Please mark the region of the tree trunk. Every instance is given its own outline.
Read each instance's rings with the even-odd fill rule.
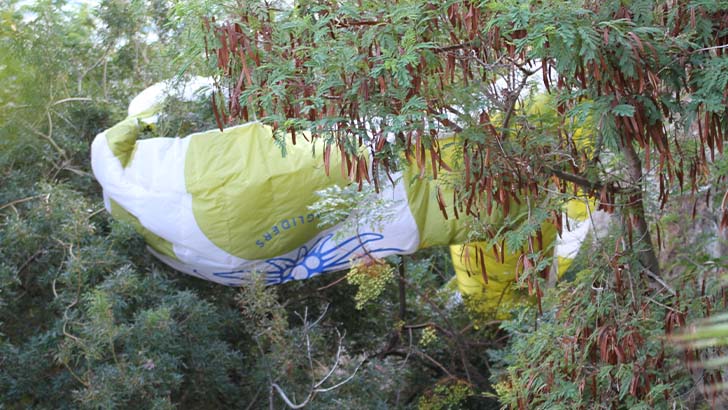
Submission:
[[[406,287],[405,264],[405,257],[403,254],[400,258],[398,266],[399,280],[398,279],[399,289],[399,320],[404,322],[406,319]]]
[[[631,217],[631,222],[625,218],[625,224],[631,224],[633,235],[634,244],[632,245],[638,255],[639,260],[643,268],[655,275],[659,275],[660,271],[659,262],[652,241],[645,215],[644,202],[644,180],[642,170],[642,163],[634,148],[631,143],[625,143],[620,140],[620,147],[625,156],[627,164],[627,170],[632,185],[629,190],[631,194],[625,207]]]

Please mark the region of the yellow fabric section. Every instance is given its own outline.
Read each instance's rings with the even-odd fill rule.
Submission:
[[[425,175],[420,178],[420,171],[416,164],[410,164],[404,168],[403,176],[408,198],[408,205],[417,225],[420,236],[420,248],[466,242],[468,238],[468,234],[465,217],[455,218],[452,187],[448,182],[451,178],[459,178],[458,170],[448,171],[443,169],[439,170],[438,179],[433,179],[432,167],[429,154],[426,153]],[[442,158],[446,164],[452,166],[455,162],[453,158],[460,146],[451,139],[439,140]],[[502,210],[495,208],[490,216],[481,217],[481,223],[486,221],[490,224],[500,226],[505,218]],[[510,216],[518,215],[522,210],[522,206],[512,201],[510,205]],[[445,207],[448,218],[443,214],[438,202],[438,187]]]
[[[106,131],[106,140],[112,153],[119,159],[123,168],[126,168],[131,161],[136,147],[136,142],[143,126],[147,125],[141,120],[155,114],[160,109],[160,105],[134,116],[127,117],[127,118]]]
[[[584,198],[578,198],[576,199],[572,199],[567,202],[563,209],[567,214],[568,218],[573,219],[577,221],[583,221],[587,219],[590,212],[594,211],[595,203],[594,199]]]
[[[442,170],[437,180],[433,179],[431,160],[429,153],[426,154],[425,173],[421,178],[417,164],[412,163],[404,167],[403,177],[407,193],[409,207],[418,227],[420,238],[420,248],[448,244],[454,242],[464,242],[467,238],[467,233],[463,221],[455,219],[452,198],[452,191],[447,187],[446,182],[452,173]],[[454,152],[452,139],[440,141],[442,157],[446,163],[451,164]],[[439,187],[446,208],[448,220],[443,214],[439,206],[437,196]]]
[[[106,131],[106,140],[112,153],[118,158],[123,168],[127,167],[133,157],[133,153],[136,146],[136,141],[139,135],[140,127],[137,118],[128,118]]]
[[[424,248],[439,245],[445,245],[453,242],[463,242],[467,240],[467,231],[462,219],[455,219],[451,192],[442,186],[439,180],[425,179],[419,179],[409,167],[404,174],[409,206],[417,225],[420,236],[420,248]],[[447,220],[438,205],[437,196],[438,185],[440,187],[448,216]]]
[[[571,258],[570,258],[558,256],[556,261],[557,265],[557,272],[558,278],[561,278],[564,274],[569,268],[575,259]]]
[[[498,319],[507,319],[510,308],[528,300],[527,296],[514,288],[516,266],[521,252],[507,252],[503,262],[497,259],[492,250],[487,249],[486,242],[477,242],[466,245],[455,245],[450,247],[458,288],[462,294],[475,299],[475,310],[487,316],[494,315]],[[560,125],[555,111],[550,105],[550,96],[543,94],[536,96],[529,101],[526,110],[529,117],[546,128],[557,129]],[[564,206],[564,210],[570,219],[581,221],[588,219],[588,205],[593,211],[595,204],[593,199],[578,198],[568,201]],[[586,124],[568,124],[564,125],[571,134],[577,147],[585,148],[592,145],[588,131],[593,126],[589,120]],[[556,229],[551,223],[544,223],[542,227],[544,246],[549,257],[553,254],[553,247],[556,237]],[[557,278],[561,277],[574,261],[570,258],[557,257]],[[483,250],[485,268],[488,275],[487,284],[476,259],[477,249]],[[469,250],[467,259],[464,255],[466,246]]]
[[[510,310],[516,306],[529,300],[528,296],[515,288],[515,277],[516,269],[523,269],[519,262],[522,252],[504,249],[506,255],[501,255],[501,250],[496,254],[492,247],[487,246],[487,242],[477,242],[464,245],[452,245],[450,249],[453,266],[455,270],[458,289],[462,294],[472,299],[471,307],[485,316],[500,320],[508,317]],[[556,236],[556,229],[551,223],[543,223],[542,227],[543,249],[547,258],[553,254],[553,246]],[[480,260],[481,254],[486,269],[487,283],[480,267]]]
[[[116,219],[130,223],[136,231],[140,233],[145,240],[153,249],[159,253],[174,259],[178,261],[176,254],[174,253],[172,244],[166,240],[143,227],[138,218],[131,214],[113,199],[109,199],[111,207],[111,215]]]
[[[492,257],[486,256],[485,262],[491,268],[488,274],[488,284],[486,285],[478,268],[467,269],[468,262],[463,255],[465,248],[469,247],[469,252],[476,253],[477,244],[451,246],[451,256],[456,275],[457,288],[469,303],[468,306],[484,317],[500,320],[508,318],[509,311],[518,303],[527,298],[527,294],[515,288],[513,271],[515,270],[515,261],[509,261],[505,264],[501,264]],[[474,263],[474,256],[469,255],[469,262]]]
[[[555,131],[560,127],[565,133],[570,135],[576,147],[580,149],[590,150],[593,148],[591,131],[595,128],[592,120],[589,116],[585,121],[578,123],[575,121],[567,121],[562,124],[557,113],[551,103],[551,96],[546,94],[541,94],[533,97],[528,103],[526,110],[530,122]],[[591,157],[591,151],[587,154]]]
[[[252,123],[222,131],[217,130],[191,135],[185,163],[185,179],[187,192],[191,194],[193,214],[201,230],[216,246],[235,256],[249,260],[264,259],[279,256],[299,247],[320,232],[318,216],[307,209],[318,200],[316,191],[337,184],[341,186],[348,184],[348,180],[341,175],[341,158],[336,149],[332,150],[330,158],[330,176],[325,175],[323,159],[324,142],[291,144],[290,135],[286,143],[286,157],[282,158],[281,149],[273,138],[271,129],[259,123]]]

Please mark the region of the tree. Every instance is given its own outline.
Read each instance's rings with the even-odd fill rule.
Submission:
[[[246,397],[234,381],[235,369],[241,368],[240,351],[232,347],[224,330],[235,316],[233,295],[214,307],[202,295],[176,286],[143,254],[144,244],[130,227],[115,223],[102,214],[103,206],[88,165],[88,146],[92,138],[123,112],[130,96],[150,82],[173,74],[156,71],[156,63],[165,58],[162,47],[139,40],[144,21],[127,30],[113,25],[135,19],[147,20],[146,8],[135,10],[130,3],[117,2],[114,14],[59,2],[42,2],[24,5],[4,1],[0,23],[0,77],[5,85],[0,93],[0,186],[0,405],[5,408],[94,408],[145,407],[168,408],[174,403],[197,408],[200,402],[230,404],[219,397]],[[146,61],[126,58],[131,50],[146,54]],[[200,380],[216,380],[213,387]],[[113,31],[107,38],[104,28]]]
[[[720,397],[693,379],[721,381],[721,370],[687,368],[715,351],[672,345],[662,336],[725,307],[724,283],[719,279],[726,263],[711,227],[728,168],[720,151],[725,131],[725,4],[708,2],[559,3],[366,1],[356,2],[298,2],[293,9],[254,1],[226,4],[103,1],[98,9],[63,7],[63,2],[4,3],[0,21],[0,176],[0,405],[10,408],[235,408],[282,407],[307,401],[310,408],[468,408],[504,405],[525,408],[591,408],[597,403],[618,408],[692,408]],[[542,314],[535,305],[514,310],[508,322],[478,312],[476,299],[458,305],[446,284],[452,275],[449,257],[439,248],[406,257],[397,273],[384,265],[358,266],[352,277],[361,290],[347,284],[345,273],[268,289],[259,284],[232,290],[182,276],[153,261],[133,228],[107,218],[88,165],[88,140],[121,117],[131,94],[186,69],[197,74],[219,69],[219,85],[230,94],[216,97],[219,124],[259,118],[285,132],[310,129],[358,162],[359,144],[369,146],[382,173],[400,168],[406,156],[428,176],[449,165],[459,177],[440,182],[456,188],[459,217],[471,219],[473,237],[527,248],[541,221],[550,219],[578,185],[629,222],[586,249],[556,289],[541,288]],[[172,103],[158,132],[171,135],[215,124],[202,105]],[[491,232],[477,216],[526,198],[532,213],[511,220],[502,231]],[[548,261],[536,252],[528,252],[532,267],[521,273],[520,286],[545,285],[539,274]],[[459,155],[443,160],[434,134],[455,134]],[[659,250],[659,272],[636,248]],[[210,67],[204,65],[205,33]],[[550,98],[518,98],[543,92]],[[589,122],[598,132],[580,132]]]
[[[444,371],[433,363],[450,362],[449,343],[432,342],[427,350],[417,348],[421,327],[406,331],[411,350],[398,348],[395,357],[376,356],[398,326],[394,290],[388,285],[381,300],[356,311],[353,288],[339,279],[323,278],[276,290],[253,286],[241,290],[215,286],[168,270],[146,254],[144,242],[130,227],[105,216],[100,190],[89,173],[88,144],[93,136],[123,116],[129,98],[152,82],[169,78],[179,71],[178,46],[198,45],[171,41],[171,33],[185,33],[185,21],[162,27],[154,23],[159,4],[143,2],[103,2],[98,9],[70,7],[62,2],[27,4],[3,3],[0,45],[0,77],[5,83],[0,95],[0,186],[0,405],[9,408],[237,408],[286,405],[271,384],[271,379],[297,404],[310,392],[344,384],[329,392],[319,390],[311,401],[319,408],[364,408],[368,406],[414,405]],[[170,104],[157,129],[165,135],[183,134],[215,123],[204,124],[209,107],[192,104]],[[438,253],[409,261],[410,276],[436,290],[443,282],[433,269],[448,266],[444,254]],[[460,309],[447,328],[465,328],[465,313]],[[448,299],[440,296],[429,304],[443,309]],[[184,66],[193,71],[197,64],[189,54]],[[416,311],[421,305],[410,297],[409,308]],[[366,358],[354,379],[346,380]],[[325,313],[316,326],[308,325]],[[336,373],[327,374],[337,362]]]
[[[614,269],[604,280],[615,283],[620,293],[624,271],[639,275],[639,295],[667,291],[666,306],[680,306],[680,295],[664,279],[656,246],[664,242],[658,216],[685,200],[684,192],[690,192],[697,208],[697,193],[705,192],[709,208],[712,191],[725,198],[722,165],[723,140],[728,126],[726,61],[727,7],[723,2],[564,2],[472,1],[416,2],[352,1],[334,2],[302,1],[285,10],[265,2],[247,2],[232,15],[205,16],[206,52],[211,64],[218,69],[220,85],[215,107],[218,127],[239,120],[257,119],[295,137],[300,130],[310,130],[355,165],[368,161],[360,147],[369,149],[374,173],[398,170],[402,156],[421,169],[420,178],[430,166],[435,179],[440,169],[453,167],[461,177],[442,183],[454,186],[453,207],[464,217],[472,217],[473,238],[528,251],[529,268],[523,278],[539,297],[543,261],[533,245],[540,222],[548,218],[558,226],[564,196],[552,195],[583,192],[599,200],[601,209],[619,213],[623,225],[612,258],[603,262]],[[528,201],[528,213],[503,230],[478,222],[495,207],[508,209],[512,202]],[[444,161],[437,138],[449,132],[457,135],[461,156]],[[630,394],[646,399],[651,376],[634,375],[633,380],[647,380],[646,390],[633,383]],[[622,320],[599,315],[595,319],[604,333]],[[728,226],[728,210],[723,199],[719,207],[721,228]],[[369,177],[351,166],[348,177],[359,183]],[[683,323],[687,312],[677,308],[678,316],[667,319]],[[541,84],[549,99],[533,98]],[[603,351],[601,362],[613,360]],[[620,356],[614,363],[635,358]],[[394,136],[394,147],[384,142]],[[615,342],[631,336],[618,334]],[[646,346],[640,335],[638,346]]]
[[[357,147],[366,145],[373,151],[372,165],[386,172],[396,169],[400,151],[424,170],[429,152],[434,173],[445,164],[439,156],[438,135],[455,131],[462,146],[462,177],[454,200],[464,214],[477,216],[491,210],[491,204],[507,208],[510,202],[532,194],[538,201],[549,188],[564,192],[572,184],[600,199],[602,209],[620,208],[644,271],[657,276],[660,272],[645,211],[643,192],[648,181],[642,171],[655,169],[654,180],[659,183],[658,203],[663,208],[674,189],[696,189],[709,178],[708,165],[722,149],[728,79],[723,73],[726,32],[723,4],[706,2],[638,2],[628,5],[618,2],[514,2],[482,3],[466,1],[432,2],[303,2],[288,10],[280,10],[264,2],[247,2],[238,15],[206,20],[208,57],[221,74],[221,97],[228,97],[227,111],[220,110],[219,126],[237,119],[257,118],[286,133],[309,129],[348,156],[348,161],[365,161]],[[528,115],[529,103],[523,101],[524,90],[535,77],[553,97],[546,103],[553,116],[546,121],[543,115]],[[578,133],[589,118],[597,132]],[[397,150],[383,143],[390,134],[397,137]],[[366,176],[349,172],[357,182]],[[616,154],[614,166],[605,163]]]

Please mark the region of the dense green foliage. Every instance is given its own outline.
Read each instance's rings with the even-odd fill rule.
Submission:
[[[0,291],[0,408],[283,408],[305,403],[311,408],[585,408],[697,408],[719,403],[720,397],[703,386],[722,381],[721,364],[696,365],[716,354],[710,334],[702,349],[676,343],[664,336],[725,308],[723,235],[718,231],[728,165],[721,152],[726,129],[726,3],[721,1],[663,2],[380,2],[301,2],[290,12],[263,2],[224,3],[104,0],[94,8],[44,0],[26,6],[10,0],[0,3]],[[174,272],[152,258],[133,228],[110,219],[103,209],[100,189],[89,172],[89,144],[97,133],[124,117],[128,99],[147,85],[183,73],[206,74],[222,68],[220,82],[246,77],[240,61],[221,68],[217,27],[245,18],[245,34],[263,42],[248,55],[249,75],[226,114],[255,116],[287,130],[311,128],[345,140],[354,154],[363,122],[344,122],[384,117],[381,139],[394,132],[398,142],[376,155],[381,164],[395,166],[400,154],[421,142],[423,150],[409,153],[420,167],[436,144],[423,129],[458,131],[461,163],[491,149],[508,151],[502,158],[494,154],[488,176],[465,172],[453,183],[462,199],[483,194],[488,180],[497,199],[514,172],[548,195],[520,229],[498,231],[492,239],[521,247],[572,192],[572,182],[599,195],[623,222],[586,247],[563,281],[551,288],[539,274],[551,260],[535,252],[519,286],[542,291],[540,303],[514,312],[512,319],[502,323],[477,311],[477,299],[458,303],[452,289],[449,256],[442,248],[355,268],[350,276],[340,273],[268,289],[256,282],[240,290],[214,285]],[[550,64],[553,114],[537,116],[508,95],[522,87],[514,73],[528,74],[539,59]],[[162,135],[180,135],[215,125],[214,115],[206,104],[170,102],[157,132]],[[326,193],[319,207],[334,222],[367,193],[348,189]],[[575,144],[577,129],[590,121],[596,125],[588,153]],[[650,264],[639,251],[654,244],[659,283],[643,272]],[[471,211],[474,238],[491,229],[478,223],[476,208]],[[637,178],[629,172],[630,157],[647,176]],[[649,131],[664,123],[665,140]],[[507,83],[503,91],[491,88],[496,79]]]
[[[451,399],[447,387],[459,377],[442,378],[442,370],[432,363],[452,363],[454,337],[419,348],[420,327],[402,331],[393,283],[389,281],[378,301],[355,307],[356,288],[343,281],[325,290],[317,289],[341,278],[341,274],[270,290],[258,285],[239,290],[206,283],[172,271],[155,261],[145,250],[145,243],[130,227],[111,220],[103,209],[99,188],[90,174],[88,155],[92,137],[123,117],[129,98],[149,84],[178,74],[174,58],[182,53],[164,32],[174,32],[160,20],[160,3],[110,1],[93,10],[46,2],[27,7],[4,3],[1,42],[3,88],[0,103],[0,187],[0,407],[10,409],[113,408],[261,408],[270,400],[279,408],[284,402],[270,384],[275,383],[293,402],[301,402],[338,361],[337,370],[321,384],[311,403],[317,408],[378,408],[416,406],[422,396],[433,409],[441,401],[457,403],[466,399],[461,387]],[[422,313],[408,315],[414,324],[428,320],[454,332],[470,323],[463,309],[450,313],[445,295],[431,295],[448,277],[435,274],[434,268],[447,269],[448,258],[438,253],[408,261],[408,280],[430,290],[419,296],[409,294],[410,309],[423,309]],[[156,131],[162,135],[179,135],[212,125],[212,114],[205,104],[170,104]],[[401,335],[412,347],[391,344]],[[439,380],[443,388],[429,392]],[[449,369],[457,374],[458,363]]]

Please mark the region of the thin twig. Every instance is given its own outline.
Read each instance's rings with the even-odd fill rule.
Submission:
[[[299,409],[305,407],[313,396],[313,391],[309,393],[309,394],[306,398],[302,403],[298,404],[293,403],[287,396],[283,389],[276,383],[271,383],[271,388],[278,392],[279,395],[286,405],[293,409]]]
[[[348,377],[344,380],[337,384],[327,388],[320,389],[316,389],[316,392],[327,392],[338,388],[352,380],[354,378],[358,371],[361,367],[363,365],[364,361],[362,361],[355,369],[353,373]]]
[[[41,254],[43,253],[43,249],[37,251],[22,264],[18,269],[16,273],[16,275],[20,275],[25,268],[34,260]]]
[[[45,134],[39,131],[29,124],[27,123],[25,124],[30,131],[44,139],[48,141],[59,154],[66,160],[66,155],[64,150],[58,145],[52,137],[52,119],[50,118],[50,114],[48,111],[49,127],[49,133]]]
[[[402,370],[406,364],[411,354],[413,345],[413,333],[412,328],[408,329],[409,341],[408,350],[407,348],[407,353],[401,365],[400,366],[400,370]]]
[[[15,205],[33,200],[37,199],[41,197],[45,196],[45,194],[40,194],[42,195],[37,195],[20,199],[14,200],[1,206],[0,205],[0,210],[4,209],[8,207],[12,207]]]
[[[86,97],[71,97],[63,99],[54,102],[49,105],[53,106],[68,102],[81,101],[94,101],[94,99]]]
[[[435,47],[431,49],[432,51],[436,53],[449,52],[463,49],[477,44],[473,41],[470,42],[468,42],[457,44],[452,45]]]
[[[318,388],[332,375],[338,366],[340,362],[340,357],[342,350],[343,340],[343,336],[340,335],[335,359],[334,364],[329,371],[319,382],[314,385],[314,389]],[[338,329],[337,332],[338,334]]]
[[[676,291],[671,287],[658,275],[654,273],[650,270],[644,267],[643,266],[643,271],[652,279],[660,284],[666,290],[673,296],[676,296]]]
[[[446,369],[443,365],[433,358],[425,353],[421,351],[417,350],[415,350],[415,354],[416,354],[426,359],[437,367],[450,377],[455,379],[455,376]]]
[[[565,181],[573,183],[583,188],[587,189],[591,191],[599,191],[605,186],[600,183],[591,181],[588,179],[579,175],[571,174],[552,167],[547,167],[546,170],[553,175]],[[615,190],[617,188],[611,187]]]
[[[347,278],[348,275],[345,274],[340,278],[328,284],[321,287],[317,288],[317,291],[321,291],[329,288],[334,286],[339,283],[343,281]]]
[[[260,386],[251,400],[245,410],[249,410],[253,408],[253,406],[257,401],[259,395],[262,391],[263,390],[263,386]]]
[[[659,302],[648,296],[645,296],[645,298],[649,301],[658,305],[664,308],[672,311],[679,314],[683,314],[686,312],[682,312],[676,309]]]
[[[506,97],[508,101],[508,106],[507,111],[504,117],[503,124],[502,128],[503,128],[502,136],[503,140],[508,138],[508,128],[511,118],[516,106],[516,103],[523,89],[527,83],[528,79],[534,73],[522,69],[524,75],[519,85],[513,92],[508,94]],[[519,66],[516,64],[517,68]]]

